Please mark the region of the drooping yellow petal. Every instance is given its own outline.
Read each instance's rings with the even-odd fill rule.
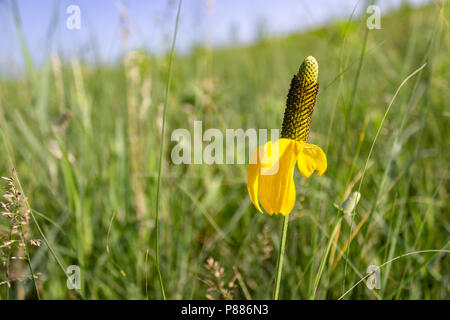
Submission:
[[[287,187],[286,198],[283,200],[282,205],[279,211],[284,216],[288,215],[292,210],[294,208],[296,197],[296,193],[295,184],[293,178],[289,180],[289,184]],[[294,168],[295,164],[291,167]]]
[[[280,140],[269,142],[257,150],[257,164],[252,164],[249,166],[248,181],[248,188],[251,200],[260,211],[258,200],[268,214],[279,213],[286,215],[291,211],[295,203],[295,185],[293,179],[293,171],[298,153],[301,149],[300,144],[294,140],[286,139],[280,139]]]
[[[261,166],[258,161],[257,156],[260,151],[264,146],[261,146],[254,151],[249,163],[247,182],[247,187],[249,194],[251,200],[255,207],[262,213],[263,213],[259,205],[258,196],[258,180],[261,169]]]
[[[297,160],[297,165],[299,170],[304,177],[309,178],[312,173],[317,169],[317,176],[321,176],[325,172],[327,168],[327,160],[323,150],[319,147],[315,145],[306,143],[301,143],[301,150],[298,155]]]
[[[252,202],[259,211],[263,213],[261,209],[259,204],[258,189],[258,184],[261,173],[268,174],[276,169],[276,166],[273,164],[278,162],[278,146],[272,151],[272,141],[270,141],[265,144],[257,148],[253,153],[251,157],[248,171],[247,184],[248,191]]]

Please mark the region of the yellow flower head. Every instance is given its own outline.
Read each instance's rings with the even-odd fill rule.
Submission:
[[[248,171],[247,187],[251,200],[257,209],[262,213],[260,203],[269,215],[281,213],[285,216],[290,213],[294,206],[296,197],[296,191],[293,177],[294,169],[296,163],[301,174],[307,178],[317,169],[317,176],[321,176],[327,168],[326,156],[320,147],[306,142],[308,138],[312,114],[314,107],[319,86],[318,81],[318,63],[314,57],[308,56],[303,62],[297,75],[293,77],[288,95],[280,140],[271,141],[260,147],[252,154]]]

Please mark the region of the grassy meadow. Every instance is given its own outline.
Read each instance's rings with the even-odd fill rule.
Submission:
[[[284,299],[449,299],[449,254],[444,251],[413,252],[425,250],[449,250],[449,188],[450,60],[449,5],[444,1],[417,8],[403,7],[381,18],[381,30],[368,30],[365,18],[344,19],[303,33],[260,39],[251,45],[214,48],[199,46],[186,55],[175,54],[167,109],[159,207],[159,253],[162,278],[168,299],[271,299],[273,291],[283,216],[259,214],[249,199],[246,183],[248,165],[174,165],[170,156],[175,143],[169,140],[173,130],[184,127],[193,133],[193,120],[203,120],[203,132],[208,129],[280,128],[291,79],[306,56],[314,55],[319,63],[319,92],[308,141],[321,146],[328,158],[328,169],[322,177],[303,178],[295,169],[297,200],[290,217],[280,295]],[[66,61],[53,54],[42,67],[34,67],[24,45],[25,73],[19,79],[0,79],[0,176],[10,177],[15,167],[15,186],[24,193],[16,207],[30,217],[12,232],[10,218],[0,216],[0,299],[162,299],[156,264],[156,236],[155,213],[164,102],[171,55],[154,56],[142,51],[129,52],[115,65],[94,66],[77,59]],[[353,216],[345,216],[324,259],[329,238],[341,213],[338,206],[355,190],[362,194]],[[364,282],[354,286],[366,273],[368,266],[385,264],[381,269],[381,289],[369,290]],[[67,290],[65,270],[70,265],[79,265],[81,290]],[[1,180],[2,194],[12,189],[7,180]],[[420,69],[397,90],[406,78],[425,64]],[[323,272],[317,276],[323,259]]]

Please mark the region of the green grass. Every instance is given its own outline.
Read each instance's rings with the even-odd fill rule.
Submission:
[[[443,2],[415,9],[405,7],[382,18],[382,30],[366,30],[365,20],[337,21],[326,27],[278,38],[266,38],[248,46],[213,49],[199,46],[188,56],[175,55],[167,110],[159,205],[159,261],[167,299],[225,297],[229,281],[234,283],[231,294],[234,299],[271,299],[274,285],[283,216],[260,215],[249,201],[246,185],[247,165],[174,165],[170,159],[172,131],[177,128],[193,129],[193,120],[203,120],[203,132],[208,128],[280,128],[290,81],[307,55],[314,55],[318,59],[320,88],[311,127],[310,142],[322,146],[328,158],[328,170],[321,178],[304,179],[296,172],[297,203],[290,217],[279,297],[285,299],[339,299],[345,292],[344,299],[447,299],[449,291],[449,253],[431,251],[401,256],[414,251],[448,249],[449,236],[448,165],[449,161],[450,41],[448,4]],[[43,240],[41,247],[28,247],[33,272],[40,275],[36,281],[41,299],[162,299],[156,263],[155,209],[159,167],[160,135],[170,56],[154,57],[141,52],[123,59],[120,65],[93,67],[76,60],[65,63],[54,58],[38,69],[31,66],[25,42],[23,46],[27,72],[21,79],[0,81],[0,175],[8,177],[14,166],[33,213],[27,237]],[[362,196],[353,218],[355,225],[361,224],[346,251],[342,251],[355,228],[350,228],[351,219],[337,220],[338,212],[334,204],[344,201],[348,192],[360,190]],[[13,282],[11,290],[0,284],[0,298],[37,298],[33,281]],[[352,288],[364,276],[369,265],[380,265],[394,259],[381,268],[381,290],[369,290],[363,282]],[[67,290],[64,268],[73,264],[81,266],[81,294]],[[206,266],[210,256],[224,268],[218,278]],[[0,238],[8,237],[7,220],[0,216]],[[401,83],[423,64],[427,65],[407,81],[393,98]],[[332,232],[338,235],[336,245],[328,240]],[[0,268],[0,283],[6,279],[3,264]],[[341,227],[335,230],[335,221],[342,221]]]

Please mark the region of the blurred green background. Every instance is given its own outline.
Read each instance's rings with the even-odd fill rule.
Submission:
[[[179,127],[193,131],[193,120],[203,120],[203,130],[217,128],[224,132],[228,128],[280,128],[291,78],[307,55],[314,55],[319,63],[319,94],[312,121],[309,141],[322,147],[328,158],[328,170],[320,179],[313,177],[307,180],[295,173],[297,201],[290,218],[280,299],[308,299],[314,289],[314,282],[338,211],[336,207],[353,191],[357,191],[364,171],[360,202],[352,219],[344,219],[335,244],[330,251],[315,297],[319,299],[337,299],[365,275],[368,265],[378,265],[410,252],[433,249],[448,250],[449,234],[449,117],[450,43],[448,2],[435,2],[415,9],[405,5],[381,17],[382,29],[369,30],[366,26],[367,16],[347,18],[303,32],[282,36],[264,36],[251,44],[219,47],[197,46],[189,54],[175,54],[168,106],[160,201],[160,264],[167,297],[171,299],[269,299],[272,295],[280,236],[282,216],[261,215],[251,204],[246,187],[247,165],[174,165],[171,160],[171,132]],[[38,67],[27,61],[24,75],[0,80],[0,174],[8,177],[14,167],[33,214],[25,228],[25,239],[42,239],[41,247],[26,244],[40,299],[161,299],[155,263],[155,203],[164,96],[168,75],[170,54],[156,55],[138,50],[125,54],[117,64],[96,65],[77,59],[65,60],[55,54]],[[381,268],[381,290],[370,290],[362,282],[345,295],[343,299],[447,299],[450,288],[448,253],[428,252],[401,257]],[[21,299],[38,297],[25,260],[14,260],[6,246],[0,248],[0,299]],[[68,290],[64,270],[71,264],[81,268],[81,291]],[[11,239],[8,218],[0,217],[0,238],[3,243]],[[397,89],[404,79],[424,64],[424,68],[407,81],[398,93],[384,121],[383,117]],[[368,160],[369,153],[381,124],[381,130]],[[11,252],[24,255],[23,248],[13,248]],[[30,54],[23,45],[24,58]]]

